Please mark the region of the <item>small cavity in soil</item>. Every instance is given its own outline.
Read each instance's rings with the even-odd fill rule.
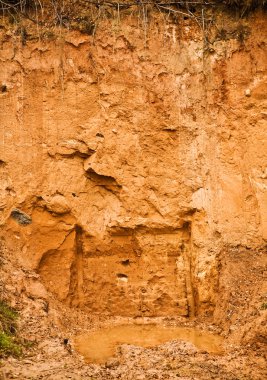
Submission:
[[[207,351],[209,353],[218,354],[222,353],[222,348],[223,338],[220,336],[192,328],[178,327],[167,327],[154,324],[135,324],[131,325],[119,325],[108,328],[105,328],[78,336],[75,341],[75,347],[84,357],[87,362],[100,364],[105,363],[107,359],[116,355],[116,348],[122,344],[128,344],[146,348],[155,346],[166,343],[173,340],[180,340],[193,343],[198,349]]]

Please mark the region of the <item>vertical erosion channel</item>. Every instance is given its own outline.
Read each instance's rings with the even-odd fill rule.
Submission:
[[[70,289],[69,297],[70,299],[70,304],[73,306],[82,306],[84,302],[83,281],[83,242],[82,238],[83,232],[82,228],[78,224],[75,227],[75,247],[74,258],[73,263],[71,268]]]
[[[181,245],[181,249],[185,267],[185,281],[186,291],[188,306],[188,317],[194,317],[195,315],[195,303],[194,294],[193,281],[192,277],[193,275],[192,270],[192,266],[191,233],[191,225],[189,222],[187,229],[188,229],[189,237],[189,244],[186,244],[182,243]]]

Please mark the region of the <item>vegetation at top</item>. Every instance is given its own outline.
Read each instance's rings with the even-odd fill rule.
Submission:
[[[17,35],[21,37],[22,44],[25,45],[27,40],[31,38],[30,25],[37,25],[38,33],[38,38],[52,39],[56,39],[56,33],[52,29],[55,27],[68,30],[76,30],[88,35],[95,35],[97,28],[103,20],[112,20],[116,21],[118,25],[121,18],[125,15],[136,15],[142,28],[147,31],[150,13],[157,12],[167,17],[170,17],[173,22],[177,23],[181,20],[192,19],[205,34],[209,30],[209,26],[214,22],[214,13],[226,12],[233,14],[235,18],[242,18],[258,8],[267,9],[267,0],[159,0],[0,0],[0,15],[3,15],[10,25],[14,25]]]
[[[107,17],[111,16],[112,10],[119,11],[127,10],[137,8],[141,11],[148,7],[163,13],[168,12],[186,14],[190,17],[197,10],[213,8],[235,9],[240,11],[241,16],[244,15],[257,8],[267,8],[267,0],[178,0],[0,0],[0,12],[9,15],[16,13],[26,17],[31,17],[33,13],[39,13],[38,20],[44,16],[48,16],[55,17],[58,22],[64,23],[64,18],[67,18],[71,15],[80,22],[84,21],[83,17],[79,17],[82,13],[89,14],[93,16],[97,16],[105,10]]]

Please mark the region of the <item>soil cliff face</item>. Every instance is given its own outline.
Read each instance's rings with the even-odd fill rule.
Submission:
[[[37,271],[47,289],[67,304],[110,315],[150,316],[173,315],[189,316],[213,312],[219,289],[224,289],[220,279],[227,271],[227,257],[242,248],[254,253],[247,260],[248,266],[267,239],[266,152],[267,84],[267,26],[265,14],[259,12],[242,22],[227,16],[215,25],[209,43],[205,43],[205,33],[195,22],[186,19],[177,24],[159,14],[153,16],[146,30],[138,24],[138,19],[129,15],[115,21],[103,21],[94,36],[56,29],[57,38],[41,40],[35,37],[23,43],[17,35],[2,28],[1,39],[0,101],[1,106],[0,173],[0,220],[3,237],[10,250],[18,256],[23,266]]]

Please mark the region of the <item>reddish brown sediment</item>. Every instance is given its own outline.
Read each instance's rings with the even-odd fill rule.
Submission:
[[[249,373],[249,366],[239,364],[240,372],[252,379],[263,378],[264,370],[253,356],[256,352],[264,352],[266,345],[266,309],[267,299],[266,270],[267,206],[266,185],[267,67],[267,31],[266,12],[259,10],[242,19],[219,10],[208,25],[211,16],[204,18],[206,30],[192,18],[182,17],[177,20],[159,12],[150,12],[146,23],[142,17],[128,11],[115,18],[102,19],[93,34],[57,27],[36,26],[24,20],[27,36],[26,42],[4,18],[0,34],[1,47],[0,92],[0,221],[4,263],[2,280],[9,290],[4,293],[23,309],[37,302],[44,320],[44,331],[51,329],[53,338],[59,325],[60,334],[74,334],[76,321],[79,329],[96,327],[98,318],[108,324],[117,318],[179,318],[190,323],[212,326],[229,339],[229,345],[237,344],[252,350],[243,354],[255,361],[253,374]],[[27,323],[29,316],[24,315],[26,335],[30,333]],[[42,303],[52,305],[47,313]],[[227,378],[227,372],[221,372],[221,379]],[[37,328],[36,339],[42,335]],[[44,38],[45,30],[50,37]]]

